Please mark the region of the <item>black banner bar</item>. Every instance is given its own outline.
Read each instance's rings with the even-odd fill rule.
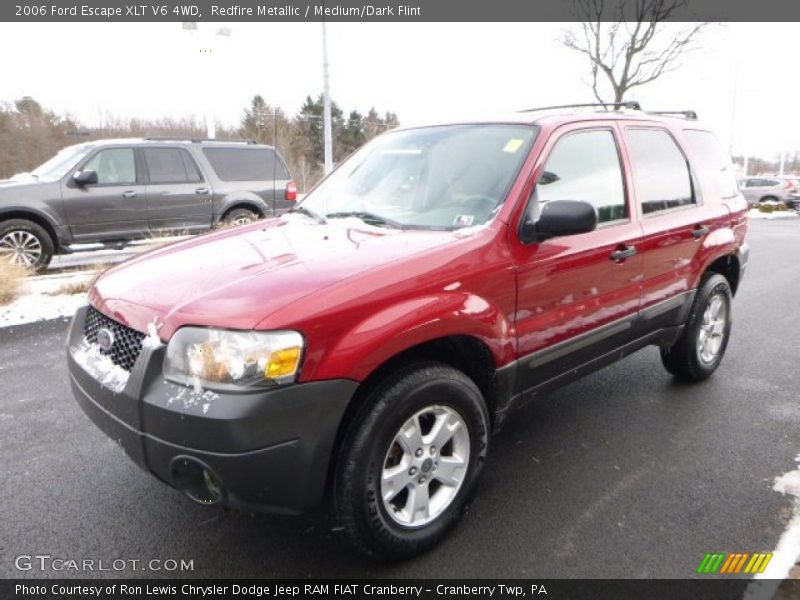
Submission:
[[[96,22],[143,22],[238,21],[287,22],[315,21],[386,22],[506,22],[529,21],[585,21],[579,6],[580,0],[374,0],[244,0],[3,0],[0,4],[0,21],[53,22],[87,21]],[[800,21],[800,2],[793,0],[677,0],[678,6],[666,20],[681,22],[714,21],[720,22],[779,21]],[[624,20],[634,21],[637,3],[633,0],[615,0],[603,3],[601,20],[611,21]],[[668,5],[676,0],[665,0]]]
[[[0,580],[0,597],[4,600],[93,600],[195,599],[210,600],[262,600],[266,598],[346,600],[369,598],[383,598],[433,600],[544,598],[551,600],[618,600],[630,598],[654,600],[674,600],[679,597],[695,600],[731,600],[735,599],[762,600],[800,597],[800,580],[753,580],[731,577],[721,578],[634,580],[603,579],[597,580],[514,579],[504,580],[242,580],[142,580],[126,579]]]

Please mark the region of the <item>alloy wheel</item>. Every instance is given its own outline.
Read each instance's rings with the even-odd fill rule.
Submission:
[[[453,501],[466,478],[470,455],[470,443],[469,432],[464,420],[458,412],[448,406],[432,405],[417,412],[404,423],[395,436],[386,454],[382,469],[380,490],[384,509],[391,519],[402,526],[414,528],[423,527],[441,515]]]
[[[699,359],[705,364],[712,364],[718,356],[723,344],[728,318],[728,309],[725,299],[722,294],[717,293],[710,297],[703,315],[697,338],[697,348]]]
[[[38,263],[42,255],[43,249],[40,240],[33,234],[24,230],[12,230],[4,235],[0,240],[0,253],[8,257],[11,262],[27,267],[33,267]]]

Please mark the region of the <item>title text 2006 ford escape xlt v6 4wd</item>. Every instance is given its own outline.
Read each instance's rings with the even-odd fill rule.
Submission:
[[[712,135],[692,120],[630,110],[580,112],[534,111],[518,119],[414,128],[385,133],[354,154],[292,211],[277,218],[167,246],[112,268],[98,279],[70,328],[68,357],[73,391],[83,410],[139,464],[198,502],[296,513],[326,500],[347,538],[369,556],[386,559],[408,557],[434,545],[459,518],[486,462],[490,435],[518,402],[617,360],[647,345],[659,345],[665,369],[680,379],[695,381],[709,377],[721,362],[731,331],[731,302],[747,262],[745,202],[738,191],[730,163]]]

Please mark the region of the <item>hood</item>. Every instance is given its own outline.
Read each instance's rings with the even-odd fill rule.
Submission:
[[[275,311],[290,305],[301,298],[370,269],[383,267],[464,237],[463,232],[441,231],[394,230],[369,226],[356,219],[333,219],[324,224],[299,216],[292,215],[181,242],[152,251],[114,267],[98,279],[90,294],[90,302],[109,316],[139,331],[146,331],[149,323],[157,322],[161,339],[168,339],[177,328],[191,324],[238,329],[251,329]]]
[[[0,180],[0,192],[7,189],[13,189],[17,191],[21,189],[28,188],[39,187],[50,184],[52,182],[41,182],[29,175],[18,175],[13,178],[4,180]]]

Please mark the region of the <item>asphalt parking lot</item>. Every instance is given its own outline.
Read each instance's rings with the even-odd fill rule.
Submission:
[[[0,330],[0,545],[3,549],[0,577],[85,576],[91,573],[16,571],[13,557],[36,553],[71,559],[192,559],[194,569],[181,577],[673,577],[691,577],[706,551],[772,552],[791,514],[791,501],[772,490],[773,478],[795,468],[794,458],[800,451],[800,417],[797,349],[800,345],[800,223],[792,221],[753,221],[749,238],[752,249],[751,264],[734,303],[734,331],[724,363],[711,380],[694,386],[676,384],[663,369],[653,347],[558,391],[522,409],[494,439],[484,479],[463,523],[441,546],[425,556],[394,566],[375,565],[360,559],[339,542],[319,514],[293,518],[252,515],[198,506],[140,470],[80,412],[68,389],[63,345],[67,324],[63,319]],[[102,575],[159,576],[176,574],[127,570]]]

